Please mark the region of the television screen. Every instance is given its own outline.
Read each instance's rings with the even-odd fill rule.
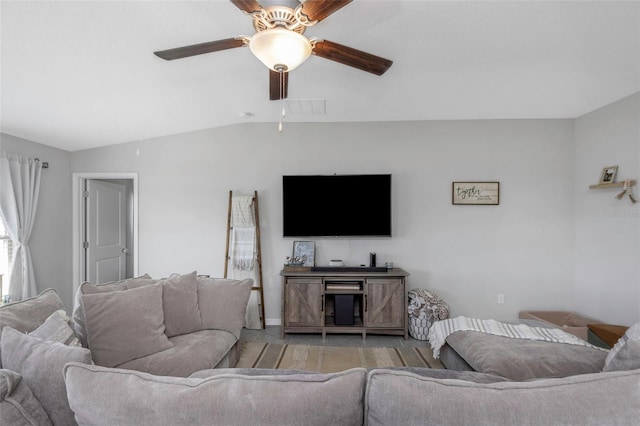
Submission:
[[[387,237],[391,236],[391,174],[370,174],[368,175],[311,175],[283,176],[283,237],[308,237],[371,236]]]

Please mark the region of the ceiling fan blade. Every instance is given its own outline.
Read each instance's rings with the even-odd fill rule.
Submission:
[[[288,72],[280,73],[269,69],[269,82],[270,100],[275,100],[286,99],[288,95]]]
[[[323,40],[316,43],[312,53],[320,57],[327,59],[365,71],[378,75],[384,74],[389,68],[392,65],[393,61],[329,41]]]
[[[257,12],[264,8],[255,0],[230,0],[233,4],[241,10],[245,12],[251,14],[249,13]]]
[[[321,21],[330,15],[353,1],[354,0],[307,0],[302,3],[301,10],[311,21]]]
[[[153,52],[155,55],[166,60],[171,60],[194,56],[233,48],[242,47],[246,42],[241,38],[228,38],[230,39],[225,39],[186,46],[160,51]]]

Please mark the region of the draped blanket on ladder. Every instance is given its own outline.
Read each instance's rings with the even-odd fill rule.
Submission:
[[[256,228],[255,216],[252,196],[241,196],[233,195],[231,201],[230,253],[229,254],[230,274],[229,278],[238,279],[253,278],[255,286],[262,285],[257,275],[256,261],[257,257]],[[261,329],[259,298],[257,292],[252,290],[245,317],[246,327],[250,329]]]

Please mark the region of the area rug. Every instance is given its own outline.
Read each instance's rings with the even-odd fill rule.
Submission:
[[[444,368],[439,360],[434,359],[430,347],[350,347],[322,346],[244,342],[237,368],[293,369],[325,373],[341,371],[356,367],[373,368],[410,366],[408,367]]]

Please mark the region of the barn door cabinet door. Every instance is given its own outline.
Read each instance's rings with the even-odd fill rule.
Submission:
[[[405,300],[404,281],[399,278],[368,278],[366,285],[365,322],[365,327],[370,328],[400,328],[404,327],[405,315]]]
[[[285,283],[284,291],[286,292],[284,300],[285,304],[285,326],[290,327],[321,327],[323,318],[322,311],[323,308],[322,303],[323,296],[322,287],[322,280],[318,278],[289,278]]]

